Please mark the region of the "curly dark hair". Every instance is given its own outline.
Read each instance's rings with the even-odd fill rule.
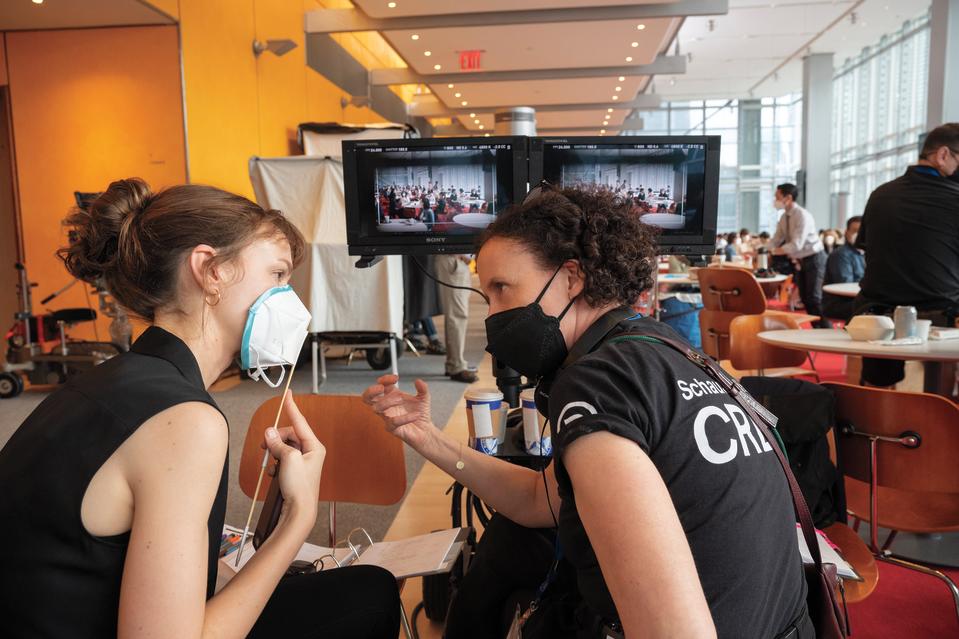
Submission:
[[[557,268],[568,259],[577,260],[585,276],[583,296],[591,306],[601,307],[611,303],[632,305],[641,293],[653,286],[656,266],[657,245],[656,240],[657,228],[642,222],[629,201],[602,190],[562,189],[545,188],[524,203],[508,208],[490,225],[480,239],[480,248],[489,238],[502,237],[518,241],[531,251],[543,268]]]

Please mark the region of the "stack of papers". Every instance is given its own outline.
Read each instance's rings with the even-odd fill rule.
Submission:
[[[843,579],[855,581],[864,581],[847,561],[834,549],[822,531],[817,530],[817,539],[820,551],[822,562],[836,565],[839,577]],[[807,564],[814,563],[805,540],[801,527],[797,524],[796,529],[799,546],[803,562]]]

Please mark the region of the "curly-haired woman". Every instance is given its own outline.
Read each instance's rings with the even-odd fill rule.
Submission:
[[[812,637],[790,493],[776,455],[736,403],[694,363],[662,343],[622,338],[627,332],[682,339],[655,319],[637,317],[627,306],[653,284],[656,248],[651,228],[629,213],[629,203],[599,192],[545,190],[504,214],[489,228],[477,257],[481,284],[491,303],[486,325],[490,352],[529,378],[538,378],[537,405],[549,418],[554,440],[554,461],[543,475],[476,452],[432,425],[428,387],[417,379],[415,396],[399,391],[396,377],[385,376],[363,396],[383,418],[388,429],[487,502],[501,516],[527,528],[557,527],[560,562],[575,578],[555,580],[523,629],[523,637],[685,637]],[[447,637],[502,637],[512,615],[469,614],[470,601],[457,601],[458,614],[447,628]],[[515,549],[515,563],[526,562],[522,549]]]

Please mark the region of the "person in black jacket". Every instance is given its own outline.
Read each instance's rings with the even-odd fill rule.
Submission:
[[[959,183],[954,178],[959,177],[959,123],[948,123],[934,129],[926,136],[917,163],[907,169],[904,175],[880,186],[871,194],[866,206],[855,246],[865,251],[866,266],[859,295],[855,301],[856,314],[876,313],[889,314],[898,305],[915,306],[921,316],[931,319],[936,326],[953,326],[959,309]],[[891,386],[903,379],[903,361],[864,358],[862,376],[864,382],[878,386]]]

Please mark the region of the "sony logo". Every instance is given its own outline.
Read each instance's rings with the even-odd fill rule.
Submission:
[[[427,237],[426,240],[427,243],[443,243],[445,242],[447,238],[443,237]]]

